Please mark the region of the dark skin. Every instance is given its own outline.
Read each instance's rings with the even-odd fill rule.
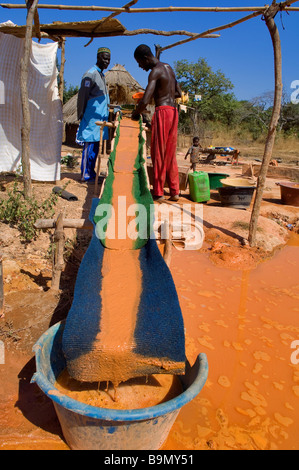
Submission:
[[[153,98],[156,106],[169,106],[176,107],[175,99],[182,96],[182,92],[176,80],[175,75],[172,69],[168,64],[160,62],[159,60],[152,55],[145,55],[141,58],[136,59],[139,65],[139,67],[146,71],[152,70],[149,75],[148,84],[143,97],[132,114],[132,120],[138,120],[140,115],[146,108]]]
[[[111,58],[111,54],[107,52],[102,52],[97,54],[97,62],[96,64],[98,68],[102,71],[108,68]],[[109,108],[113,109],[113,108],[117,106],[109,105]]]
[[[193,141],[193,146],[198,147],[199,145],[199,139],[197,138],[196,137]],[[187,159],[189,153],[187,151],[186,157],[185,155],[185,159]]]
[[[98,54],[97,55],[97,61],[96,65],[103,71],[103,70],[107,69],[110,63],[111,56],[110,53],[106,52],[102,52]]]

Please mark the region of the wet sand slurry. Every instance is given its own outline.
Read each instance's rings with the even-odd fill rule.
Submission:
[[[291,363],[291,343],[299,339],[299,285],[298,281],[299,239],[298,235],[271,259],[261,263],[258,267],[249,271],[234,270],[215,266],[205,253],[173,251],[171,270],[179,297],[186,329],[186,348],[188,359],[192,363],[200,352],[206,353],[209,361],[209,376],[206,384],[199,396],[182,409],[162,450],[181,450],[276,449],[281,450],[298,449],[299,421],[299,365]],[[34,360],[30,354],[25,355],[9,349],[6,355],[6,365],[0,365],[0,373],[7,378],[0,385],[0,449],[67,449],[52,404],[35,385],[29,384],[34,368]],[[20,372],[21,364],[28,363]]]
[[[291,347],[293,341],[299,340],[299,285],[298,281],[299,239],[298,235],[296,240],[277,254],[272,260],[262,263],[252,271],[233,271],[213,266],[204,255],[186,252],[182,253],[175,252],[172,267],[172,271],[181,303],[187,333],[186,348],[189,359],[192,363],[199,352],[206,352],[210,369],[208,380],[200,395],[191,403],[184,407],[172,429],[163,449],[274,450],[298,450],[299,420],[299,364],[292,363],[291,355],[295,352]]]

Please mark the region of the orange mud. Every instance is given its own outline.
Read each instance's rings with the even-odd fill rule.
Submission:
[[[133,172],[136,159],[138,153],[139,137],[140,128],[138,123],[124,118],[120,123],[120,136],[116,152],[116,156],[114,166],[114,171],[113,194],[112,203],[115,217],[111,218],[108,224],[105,242],[107,248],[118,250],[134,249],[134,239],[128,235],[128,227],[131,221],[135,218],[135,214],[130,217],[127,213],[127,208],[136,203],[133,196],[133,180],[134,176]],[[132,232],[136,233],[136,227],[134,227]],[[121,202],[119,198],[122,198]]]
[[[292,364],[291,356],[295,351],[290,347],[293,341],[299,341],[299,278],[298,274],[299,252],[299,237],[294,235],[287,247],[277,253],[272,259],[262,263],[254,270],[234,271],[212,265],[205,254],[190,252],[174,252],[171,268],[182,308],[186,330],[186,349],[189,360],[192,364],[199,352],[207,353],[209,365],[209,375],[206,385],[198,397],[182,409],[163,448],[170,450],[182,449],[255,450],[299,450],[299,364]]]
[[[105,408],[126,410],[135,409],[139,409],[154,406],[167,401],[179,395],[182,391],[182,387],[178,377],[170,375],[162,374],[151,375],[148,377],[142,377],[129,380],[121,384],[115,389],[112,388],[103,383],[99,384],[100,388],[95,384],[79,382],[70,377],[65,369],[59,376],[55,386],[63,394],[88,405]]]
[[[96,380],[101,381],[110,381],[116,386],[120,383],[134,377],[157,373],[162,369],[175,372],[184,369],[185,364],[170,361],[165,358],[155,357],[147,358],[137,355],[133,351],[136,346],[134,339],[134,334],[142,287],[142,274],[139,264],[139,250],[134,250],[134,240],[127,229],[135,215],[127,216],[127,208],[135,203],[133,195],[133,174],[134,166],[138,152],[140,127],[138,122],[134,122],[129,119],[125,119],[120,122],[120,136],[116,151],[114,170],[113,194],[112,203],[115,213],[115,217],[111,218],[108,223],[106,242],[106,248],[103,259],[102,274],[103,278],[101,294],[102,300],[102,305],[100,331],[94,342],[92,351],[84,356],[80,356],[76,365],[71,368],[78,371],[74,377],[82,381]],[[98,365],[90,376],[88,365],[92,361]],[[120,203],[119,197],[124,197],[124,204]],[[136,233],[136,225],[134,224],[133,232]]]
[[[200,351],[207,354],[209,365],[209,374],[207,382],[199,396],[181,410],[162,449],[167,450],[236,450],[259,449],[298,450],[299,420],[299,365],[291,363],[291,356],[295,351],[291,347],[292,342],[299,339],[298,317],[299,313],[299,292],[298,275],[299,253],[299,236],[294,235],[286,247],[276,253],[274,257],[247,271],[233,270],[213,265],[206,253],[182,251],[174,251],[170,268],[175,282],[181,305],[186,329],[186,349],[189,360],[192,364]],[[63,439],[58,421],[51,401],[30,380],[35,367],[31,352],[29,356],[7,350],[5,365],[0,365],[0,372],[5,379],[0,384],[0,449],[49,450],[68,449]]]
[[[139,254],[138,250],[132,250],[134,241],[127,235],[127,228],[130,221],[127,216],[127,207],[135,203],[132,192],[134,165],[138,151],[139,123],[124,118],[120,123],[120,136],[117,148],[114,169],[114,176],[112,204],[115,216],[109,220],[106,237],[106,249],[104,254],[102,272],[103,279],[101,292],[102,306],[100,332],[97,337],[90,355],[98,354],[99,358],[99,367],[97,375],[100,380],[111,380],[116,386],[119,382],[127,380],[137,374],[131,375],[135,365],[132,350],[136,346],[133,338],[141,292],[142,275],[140,270],[138,258]],[[119,196],[125,196],[124,207],[119,202]],[[79,359],[89,363],[89,354],[85,358]],[[85,380],[84,373],[80,372],[80,379]],[[122,222],[119,227],[118,221]]]

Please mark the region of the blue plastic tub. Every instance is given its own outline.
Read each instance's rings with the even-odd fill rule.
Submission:
[[[86,405],[63,394],[55,388],[56,379],[66,366],[61,346],[64,322],[56,324],[44,333],[33,348],[36,358],[36,372],[32,378],[32,382],[36,382],[39,387],[53,402],[66,442],[72,450],[158,450],[165,441],[174,422],[181,408],[196,397],[200,392],[206,381],[208,373],[208,365],[206,355],[200,353],[193,367],[186,363],[186,372],[185,376],[179,376],[183,384],[184,392],[177,397],[162,404],[147,408],[128,410],[113,410]]]

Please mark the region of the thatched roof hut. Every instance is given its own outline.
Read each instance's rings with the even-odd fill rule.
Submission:
[[[123,66],[117,63],[113,68],[106,72],[106,82],[108,86],[110,97],[111,103],[116,104],[124,105],[125,104],[136,104],[132,97],[132,95],[138,92],[145,91],[141,86]]]

